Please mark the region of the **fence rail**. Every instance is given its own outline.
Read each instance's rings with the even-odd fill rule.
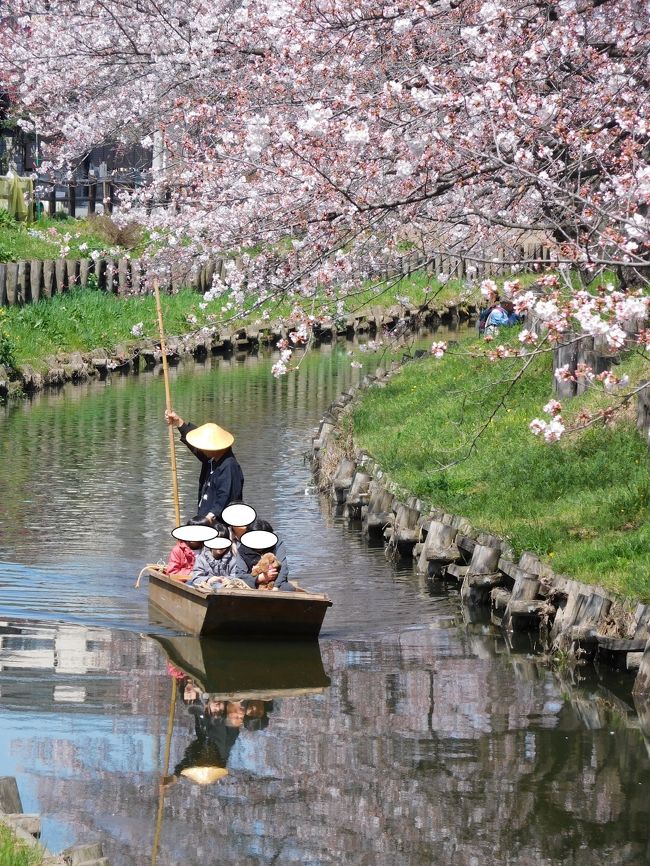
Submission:
[[[136,293],[141,294],[150,291],[144,265],[138,260],[122,257],[118,258],[37,260],[0,263],[0,306],[23,305],[64,293],[75,287],[86,287],[90,284],[101,290],[124,295]],[[376,279],[397,279],[425,269],[435,275],[443,274],[453,279],[471,276],[477,279],[511,274],[514,267],[512,261],[496,260],[467,259],[461,256],[442,254],[427,258],[418,253],[411,253],[400,258],[396,264],[383,268],[380,264],[368,265],[365,272]],[[167,290],[173,290],[186,286],[203,293],[211,287],[215,274],[224,277],[226,259],[216,259],[207,264],[196,274],[185,268],[174,269],[167,281]],[[552,261],[550,248],[542,244],[534,244],[519,249],[520,261],[516,266],[521,270],[535,270]]]

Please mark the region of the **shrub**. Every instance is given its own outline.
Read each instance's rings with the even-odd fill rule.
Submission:
[[[16,367],[16,348],[15,343],[8,330],[6,322],[6,311],[0,307],[0,364],[12,369]]]
[[[16,221],[6,208],[0,208],[0,228],[13,229],[19,227]]]
[[[92,218],[91,225],[94,232],[112,245],[122,246],[126,249],[134,249],[142,241],[143,235],[143,227],[134,222],[129,223],[123,227],[118,226],[110,217],[104,215]]]

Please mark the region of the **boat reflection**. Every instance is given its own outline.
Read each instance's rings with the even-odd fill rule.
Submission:
[[[330,685],[330,679],[324,671],[319,642],[244,642],[220,641],[189,636],[157,636],[151,636],[164,650],[171,665],[195,682],[202,690],[223,700],[266,699],[307,695],[320,693]]]
[[[212,785],[228,775],[227,766],[230,754],[242,730],[259,731],[268,726],[275,699],[297,697],[322,693],[331,683],[324,670],[318,643],[233,643],[186,636],[178,637],[153,636],[167,654],[167,670],[173,681],[169,736],[180,704],[194,719],[195,738],[187,747],[171,773],[167,765],[161,781],[161,795],[182,776],[202,786]]]

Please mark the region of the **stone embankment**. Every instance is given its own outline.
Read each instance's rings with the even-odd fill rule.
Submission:
[[[378,370],[339,396],[325,412],[312,442],[312,464],[319,483],[348,520],[361,522],[362,533],[382,540],[398,555],[415,558],[418,572],[434,580],[445,580],[459,586],[464,605],[489,607],[493,622],[509,632],[538,631],[557,658],[597,659],[619,669],[636,670],[635,696],[650,696],[650,605],[625,603],[597,585],[588,585],[556,572],[532,553],[524,553],[517,559],[507,541],[473,527],[466,518],[430,507],[391,480],[370,454],[356,449],[347,426],[341,423],[359,392],[369,387],[384,387],[401,365],[395,362],[389,370]]]
[[[40,843],[41,823],[39,814],[24,814],[21,798],[15,777],[1,777],[0,782],[0,823],[9,827],[18,841],[31,848],[35,849],[42,858],[42,866],[110,866],[109,860],[104,857],[101,843],[77,845],[68,848],[59,855],[53,855]]]
[[[118,346],[111,350],[97,349],[90,352],[61,353],[45,359],[45,370],[38,370],[30,365],[24,365],[16,372],[0,366],[0,399],[33,393],[44,388],[57,388],[68,382],[82,382],[92,379],[102,380],[113,373],[124,374],[153,369],[162,363],[160,343],[150,340],[144,340],[128,345]],[[278,320],[232,328],[217,327],[204,328],[199,331],[166,339],[168,362],[173,365],[186,356],[201,360],[213,355],[252,351],[265,346],[274,347],[280,339],[287,338],[293,327],[290,321]],[[374,335],[383,332],[398,332],[416,326],[433,326],[467,314],[467,307],[458,304],[440,305],[433,303],[422,307],[395,306],[387,309],[374,307],[365,313],[352,314],[329,324],[319,324],[314,331],[315,343],[328,342],[341,338],[351,338],[358,334]]]

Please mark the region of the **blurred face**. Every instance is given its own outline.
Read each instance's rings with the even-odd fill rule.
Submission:
[[[203,453],[210,459],[217,459],[225,454],[227,449],[221,449],[219,450],[204,450]]]
[[[213,558],[217,559],[221,559],[225,554],[227,552],[228,548],[222,549],[217,549],[215,548],[211,550]]]
[[[196,700],[199,696],[199,691],[193,681],[189,680],[185,685],[183,695],[183,700],[186,702],[190,702]]]
[[[220,715],[224,711],[226,702],[212,698],[208,700],[206,707],[206,712],[210,715]]]
[[[248,705],[246,709],[246,717],[251,718],[262,718],[264,714],[264,702],[260,700],[251,700]]]
[[[245,717],[245,710],[242,701],[228,701],[226,708],[226,722],[229,727],[241,727]]]
[[[191,541],[187,543],[191,550],[200,550],[203,546],[203,542],[199,541]]]

